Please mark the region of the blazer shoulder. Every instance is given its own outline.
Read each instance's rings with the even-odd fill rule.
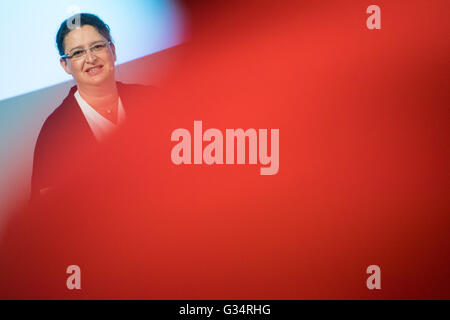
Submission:
[[[70,90],[68,94],[64,99],[53,111],[47,118],[44,122],[43,127],[48,126],[57,122],[63,118],[67,116],[75,102],[75,99],[74,94],[76,90],[76,86],[75,86],[70,89]]]
[[[76,87],[72,87],[69,93],[64,99],[46,119],[42,126],[39,134],[37,143],[48,140],[58,140],[58,137],[62,137],[73,127],[73,123],[78,118],[76,106],[73,105],[77,102],[76,101],[73,95]]]

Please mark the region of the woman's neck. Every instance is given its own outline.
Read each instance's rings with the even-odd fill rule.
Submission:
[[[99,112],[102,113],[103,110],[108,109],[117,108],[118,98],[119,97],[117,87],[115,81],[113,85],[98,87],[91,86],[93,87],[78,86],[78,90],[81,97],[93,108]]]
[[[115,81],[114,84],[109,86],[95,87],[90,87],[78,86],[78,90],[80,95],[88,104],[100,114],[114,123],[117,123],[118,115],[118,101],[119,97],[117,87]]]

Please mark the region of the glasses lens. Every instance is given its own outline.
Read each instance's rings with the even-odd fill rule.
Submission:
[[[83,57],[84,56],[86,51],[84,50],[78,50],[74,51],[71,55],[71,57],[76,59],[79,58]]]
[[[97,44],[92,47],[91,48],[92,51],[95,52],[99,52],[105,49],[107,45],[106,43],[101,43],[103,44]]]
[[[100,52],[104,50],[105,50],[109,43],[107,42],[103,43],[98,43],[88,49],[92,52]],[[72,59],[76,59],[84,57],[86,54],[86,50],[84,49],[78,49],[71,53],[68,57]]]

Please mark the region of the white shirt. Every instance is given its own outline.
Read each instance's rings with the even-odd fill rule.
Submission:
[[[104,117],[88,104],[81,96],[77,90],[74,95],[89,125],[96,139],[100,142],[102,141],[119,126],[124,122],[125,118],[125,112],[120,98],[119,96],[118,109],[118,117],[117,124],[115,124],[106,118]]]

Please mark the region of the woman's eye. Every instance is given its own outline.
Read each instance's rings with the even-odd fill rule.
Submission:
[[[77,51],[76,51],[72,53],[73,58],[74,57],[77,57],[83,55],[83,51],[81,50]]]
[[[97,45],[96,44],[93,48],[93,50],[98,50],[96,51],[103,49],[105,46],[101,44]]]

